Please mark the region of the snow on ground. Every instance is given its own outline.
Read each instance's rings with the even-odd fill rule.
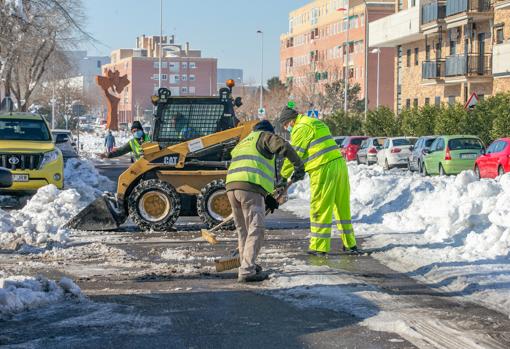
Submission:
[[[104,138],[107,132],[102,130],[100,131],[96,131],[93,133],[80,133],[80,147],[84,147],[81,151],[81,155],[87,158],[92,159],[96,159],[98,158],[96,154],[105,152]],[[113,134],[115,137],[116,143],[116,147],[120,147],[126,143],[130,140],[132,136],[128,132],[122,131],[114,131]]]
[[[66,242],[68,233],[65,229],[59,228],[104,191],[113,190],[113,184],[109,179],[99,174],[92,163],[88,160],[70,159],[66,162],[64,173],[66,190],[59,190],[53,184],[40,188],[22,209],[7,212],[0,209],[0,247],[4,248],[15,241],[20,240],[32,245],[44,244],[49,241]]]
[[[498,179],[478,181],[472,172],[464,172],[457,176],[425,177],[400,170],[384,171],[379,167],[360,166],[349,164],[352,212],[357,235],[366,238],[363,248],[374,248],[377,252],[372,255],[395,270],[403,272],[453,296],[465,297],[510,315],[510,173]],[[309,217],[309,180],[304,180],[290,189],[290,201],[281,208],[297,213],[303,217]]]
[[[0,319],[4,318],[15,313],[54,303],[57,303],[69,298],[80,299],[82,296],[80,288],[71,280],[65,277],[61,278],[59,282],[47,279],[41,276],[36,277],[20,276],[10,276],[12,277],[0,278]]]

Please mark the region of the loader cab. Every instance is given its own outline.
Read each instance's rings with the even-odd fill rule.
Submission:
[[[156,108],[152,141],[159,143],[161,148],[177,144],[236,127],[239,122],[235,115],[235,108],[242,105],[241,98],[232,98],[232,87],[234,86],[233,82],[227,82],[227,87],[220,89],[218,96],[204,97],[172,97],[170,90],[161,87],[158,91],[158,96],[153,96],[153,102]]]

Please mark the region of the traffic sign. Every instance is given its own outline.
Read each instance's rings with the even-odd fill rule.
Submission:
[[[259,108],[258,110],[258,114],[259,118],[264,118],[266,114],[266,112],[265,108]]]
[[[473,110],[478,103],[479,102],[479,98],[477,94],[474,92],[473,92],[465,105],[465,109],[468,110]]]
[[[319,111],[317,110],[308,110],[307,114],[310,118],[311,117],[318,119],[319,117]]]

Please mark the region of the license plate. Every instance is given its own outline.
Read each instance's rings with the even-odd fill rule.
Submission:
[[[15,182],[28,182],[29,180],[29,176],[26,174],[13,174],[12,177],[12,181]]]
[[[460,154],[460,158],[463,159],[476,159],[477,155],[478,154]]]

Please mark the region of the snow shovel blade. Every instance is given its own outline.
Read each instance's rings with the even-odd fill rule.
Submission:
[[[116,208],[117,204],[111,196],[103,195],[95,200],[64,225],[64,228],[89,231],[102,231],[115,230],[122,224],[126,217]]]

